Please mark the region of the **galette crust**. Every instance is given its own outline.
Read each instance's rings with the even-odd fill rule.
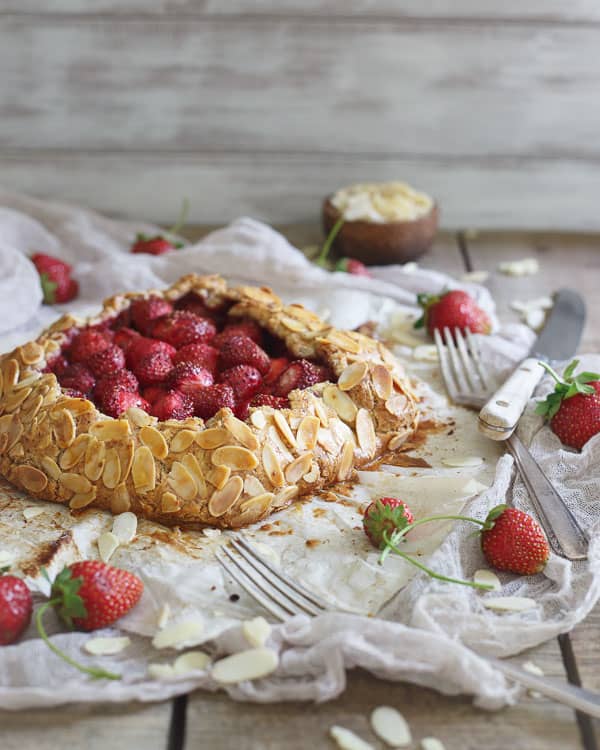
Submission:
[[[96,506],[119,514],[125,511],[169,525],[206,525],[236,529],[257,521],[305,495],[350,478],[355,468],[365,466],[400,446],[416,430],[417,414],[414,397],[401,365],[382,344],[359,333],[334,329],[300,305],[285,305],[270,289],[245,286],[230,288],[221,277],[187,275],[166,290],[119,294],[106,300],[100,315],[83,321],[67,314],[35,339],[0,358],[0,474],[32,496],[70,506],[73,510]],[[247,422],[238,420],[229,409],[223,409],[206,422],[198,418],[161,421],[134,407],[116,420],[102,414],[90,400],[66,396],[53,374],[41,372],[61,347],[70,328],[106,321],[128,307],[133,300],[158,294],[173,302],[192,291],[213,305],[231,301],[230,316],[251,318],[272,334],[284,340],[292,355],[318,360],[328,365],[337,380],[289,393],[290,408],[278,410],[268,407],[251,408]]]

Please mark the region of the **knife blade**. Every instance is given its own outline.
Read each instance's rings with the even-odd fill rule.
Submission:
[[[544,373],[543,369],[538,363],[540,359],[551,364],[569,359],[574,355],[581,339],[586,316],[584,299],[574,290],[564,288],[557,291],[554,296],[554,303],[543,328],[533,345],[528,356],[504,383],[479,412],[479,430],[493,440],[506,440],[513,432],[527,404]]]

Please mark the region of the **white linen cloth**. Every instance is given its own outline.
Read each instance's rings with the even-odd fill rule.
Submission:
[[[331,699],[344,690],[346,670],[358,665],[381,677],[428,686],[447,694],[468,693],[482,707],[494,709],[516,700],[517,690],[476,653],[509,656],[568,630],[585,617],[600,596],[600,553],[597,499],[600,495],[600,435],[590,441],[580,454],[565,449],[536,415],[532,403],[522,421],[520,433],[592,538],[588,561],[572,564],[552,555],[544,574],[532,577],[502,576],[504,594],[534,597],[539,606],[526,612],[499,614],[484,608],[481,595],[466,587],[445,584],[417,574],[384,609],[381,619],[347,614],[330,614],[312,619],[297,617],[273,629],[268,645],[280,654],[278,671],[262,680],[226,687],[231,698],[261,702]],[[95,310],[102,299],[118,291],[161,287],[188,272],[222,274],[232,280],[269,284],[288,301],[300,301],[319,312],[329,311],[333,324],[351,328],[369,319],[385,323],[397,309],[414,310],[415,292],[463,286],[492,314],[497,331],[482,342],[489,365],[505,373],[526,353],[534,337],[531,331],[519,325],[498,327],[489,293],[483,287],[461,284],[443,274],[410,266],[375,269],[373,280],[318,269],[273,229],[246,217],[184,249],[158,258],[127,253],[136,231],[157,232],[155,227],[109,220],[90,211],[34,199],[0,190],[0,351],[5,351],[32,337],[64,310],[42,306],[37,276],[26,256],[36,251],[55,254],[73,264],[81,287],[80,298],[64,307],[81,313]],[[80,701],[159,700],[197,688],[216,690],[218,686],[207,673],[196,672],[166,682],[147,676],[147,662],[162,660],[150,644],[149,601],[176,594],[177,562],[167,561],[163,575],[146,582],[145,600],[108,634],[126,630],[133,643],[124,653],[100,660],[103,667],[121,672],[125,678],[117,682],[91,680],[55,657],[29,628],[27,640],[0,650],[0,706],[13,709]],[[486,566],[478,546],[471,541],[472,525],[456,524],[428,560],[430,566],[449,576],[471,578],[475,570]],[[521,480],[513,478],[511,458],[498,459],[492,485],[469,502],[467,514],[483,518],[490,507],[505,500],[527,510],[532,510]],[[215,630],[209,646],[213,654],[228,653],[247,647],[235,616]],[[99,663],[80,649],[89,634],[63,633],[55,636],[58,646],[85,663]],[[414,364],[413,371],[432,379],[435,366]],[[587,370],[600,368],[600,356],[588,356],[582,361]],[[245,618],[258,613],[249,600],[242,604]],[[432,392],[429,397],[443,410],[444,398]],[[551,388],[546,380],[539,392]]]

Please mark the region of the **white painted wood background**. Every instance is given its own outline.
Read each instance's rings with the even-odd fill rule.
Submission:
[[[437,196],[445,228],[600,230],[600,0],[404,0],[231,0],[0,0],[0,182],[36,194],[85,203],[107,212],[169,221],[176,215],[183,196],[191,198],[193,222],[224,221],[244,213],[276,222],[315,221],[323,195],[343,183],[364,179],[406,179]]]

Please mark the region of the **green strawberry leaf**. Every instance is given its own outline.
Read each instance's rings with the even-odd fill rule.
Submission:
[[[56,300],[56,291],[58,284],[49,277],[45,272],[40,275],[40,281],[43,293],[43,300],[45,304],[54,304]]]
[[[73,626],[73,618],[85,618],[87,615],[87,610],[82,598],[77,594],[83,583],[83,578],[79,577],[73,579],[71,570],[66,566],[56,577],[52,586],[51,597],[53,600],[57,600],[54,605],[57,614],[63,623],[72,630]]]
[[[584,372],[578,374],[574,379],[574,381],[580,383],[585,384],[590,382],[594,382],[600,380],[600,373]]]
[[[563,377],[565,381],[568,381],[572,376],[575,370],[579,363],[579,360],[575,359],[567,366],[563,372]]]

